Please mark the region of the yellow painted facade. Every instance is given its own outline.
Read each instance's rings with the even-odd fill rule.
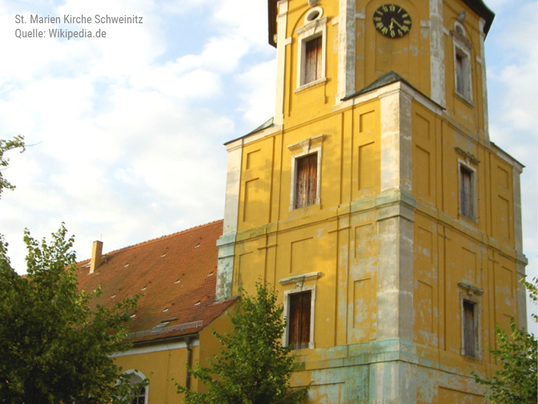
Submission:
[[[525,297],[518,281],[524,275],[526,260],[522,252],[519,176],[524,166],[490,142],[488,135],[484,43],[493,15],[480,0],[394,1],[408,12],[413,23],[408,34],[400,38],[388,38],[375,29],[373,17],[384,0],[283,0],[273,3],[277,23],[273,38],[277,48],[277,96],[274,120],[255,131],[226,145],[229,155],[224,233],[219,242],[218,299],[238,294],[239,287],[252,291],[257,280],[267,280],[279,293],[288,315],[293,294],[311,290],[310,346],[296,351],[305,366],[293,376],[296,385],[312,384],[307,403],[484,403],[482,391],[474,382],[470,371],[492,374],[495,365],[487,348],[495,346],[495,323],[507,328],[511,316],[525,326]],[[311,154],[317,157],[316,196],[307,206],[297,207],[298,160]],[[307,41],[321,36],[322,73],[310,82],[303,82]]]
[[[156,403],[179,404],[183,402],[183,395],[177,395],[176,382],[184,387],[189,383],[191,390],[199,392],[207,391],[207,387],[196,379],[192,378],[187,382],[187,365],[189,361],[189,348],[191,352],[190,365],[194,366],[198,364],[208,366],[207,360],[212,358],[219,353],[220,344],[213,335],[213,331],[217,330],[222,333],[231,331],[232,325],[227,315],[223,314],[212,323],[200,331],[191,335],[174,338],[165,338],[144,344],[134,344],[133,348],[125,353],[117,355],[115,359],[116,363],[121,366],[124,372],[137,374],[142,379],[147,378],[149,382],[146,393],[146,403]]]

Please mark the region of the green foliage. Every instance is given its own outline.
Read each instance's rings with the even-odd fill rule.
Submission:
[[[77,278],[72,237],[68,238],[64,225],[54,234],[51,243],[35,240],[26,230],[24,239],[27,246],[27,276],[20,276],[11,268],[5,243],[0,240],[0,403],[22,404],[77,403],[119,403],[128,402],[114,397],[126,397],[132,389],[127,376],[121,376],[121,370],[109,356],[113,353],[127,350],[130,345],[123,343],[128,331],[124,324],[129,320],[128,311],[135,307],[137,298],[128,299],[109,309],[100,306],[90,309],[91,300],[99,291],[88,293],[77,290]],[[114,385],[119,378],[121,383]]]
[[[24,139],[21,135],[17,135],[13,140],[0,140],[0,196],[4,189],[14,189],[15,187],[3,177],[1,170],[7,168],[9,164],[9,159],[3,155],[4,153],[10,150],[20,148],[22,153],[25,149]]]
[[[498,349],[489,349],[495,359],[502,363],[503,368],[497,372],[491,379],[483,379],[473,372],[476,382],[487,387],[485,395],[488,400],[496,404],[536,404],[538,391],[538,343],[534,335],[529,333],[525,329],[518,330],[513,318],[510,323],[511,331],[510,335],[499,327],[496,328]],[[531,299],[536,303],[538,299],[538,294],[535,277],[534,283],[524,282],[530,293]],[[533,318],[538,321],[537,315],[533,314]]]
[[[215,356],[213,361],[209,361],[210,368],[198,366],[189,370],[195,378],[203,382],[208,389],[206,393],[196,393],[178,385],[178,393],[185,393],[185,404],[290,404],[299,403],[309,388],[292,389],[289,384],[289,379],[296,368],[296,358],[290,353],[291,347],[283,347],[281,341],[283,331],[286,325],[282,318],[283,308],[276,305],[277,297],[275,292],[269,290],[266,285],[257,284],[257,296],[248,296],[241,290],[241,298],[236,305],[236,312],[230,316],[234,328],[231,334],[226,333],[222,335],[217,332],[213,332],[222,345],[220,356]]]

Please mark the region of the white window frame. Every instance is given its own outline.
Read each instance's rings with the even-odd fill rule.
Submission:
[[[454,87],[455,93],[471,104],[473,100],[472,93],[472,77],[471,54],[471,45],[465,36],[465,31],[463,27],[459,22],[455,22],[454,30],[452,32],[453,37],[454,59]],[[457,87],[458,77],[457,59],[459,55],[462,61],[462,69],[461,73],[462,77],[463,92],[460,92]]]
[[[477,221],[477,178],[476,169],[466,162],[458,158],[458,180],[459,188],[458,197],[459,215],[474,221]],[[471,201],[471,216],[466,215],[463,211],[462,200],[463,184],[461,172],[463,168],[471,173],[471,187],[470,191],[471,193],[470,197]]]
[[[298,53],[297,76],[297,87],[295,92],[297,92],[326,81],[326,55],[327,23],[327,17],[321,18],[323,11],[321,7],[314,7],[305,17],[305,25],[294,32],[298,35]],[[306,43],[318,37],[321,37],[321,53],[322,57],[320,78],[305,84],[306,62]],[[316,18],[308,22],[308,16],[312,14],[313,11],[319,13]]]
[[[315,349],[314,336],[315,311],[316,291],[316,286],[305,286],[298,284],[295,289],[289,290],[284,291],[284,302],[283,307],[286,320],[289,316],[290,304],[290,295],[308,291],[311,291],[311,299],[310,322],[310,331],[308,347],[303,349]],[[287,347],[288,346],[289,322],[284,330],[283,339],[283,345]]]
[[[130,378],[131,379],[135,378],[134,383],[131,384],[133,384],[147,379],[147,377],[141,372],[135,369],[131,369],[124,372],[122,373],[125,375],[131,375]],[[145,387],[144,404],[149,404],[149,382]]]
[[[317,153],[317,167],[316,190],[316,196],[314,205],[320,205],[320,199],[321,177],[322,146],[325,135],[321,134],[321,135],[316,136],[294,144],[288,146],[288,148],[292,154],[291,161],[291,179],[290,202],[289,212],[295,210],[296,194],[297,168],[297,159],[312,154]]]

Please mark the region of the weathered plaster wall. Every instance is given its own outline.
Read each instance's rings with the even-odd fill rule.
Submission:
[[[325,79],[303,88],[297,84],[299,37],[310,8],[306,1],[288,0],[280,2],[277,55],[278,77],[276,125],[240,139],[241,158],[239,178],[236,231],[233,243],[226,244],[228,287],[235,295],[240,286],[252,291],[257,280],[267,280],[278,291],[286,308],[287,294],[303,290],[314,291],[312,337],[309,348],[296,351],[305,367],[293,377],[296,385],[314,385],[308,402],[355,403],[483,403],[481,392],[469,376],[472,370],[491,374],[494,364],[486,349],[494,344],[494,324],[506,325],[510,315],[524,320],[523,295],[517,284],[526,262],[522,252],[519,186],[520,164],[488,142],[482,22],[461,0],[400,1],[414,19],[412,33],[396,41],[379,36],[371,23],[372,14],[384,1],[318,1],[315,6],[323,9],[326,60]],[[314,204],[296,210],[293,205],[295,157],[313,151],[319,154],[318,178],[319,194]],[[455,91],[455,25],[461,24],[469,53],[471,93],[467,99]],[[474,358],[463,356],[462,313],[464,299],[476,304],[478,355]],[[460,204],[460,164],[473,170],[473,217],[462,215]],[[406,79],[342,100],[393,70]]]

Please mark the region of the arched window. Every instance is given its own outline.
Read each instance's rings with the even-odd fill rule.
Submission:
[[[140,386],[135,396],[131,402],[131,404],[148,404],[149,402],[148,398],[149,394],[149,386]],[[129,381],[134,385],[142,382],[147,379],[144,374],[136,370],[132,369],[123,373],[129,377]]]

